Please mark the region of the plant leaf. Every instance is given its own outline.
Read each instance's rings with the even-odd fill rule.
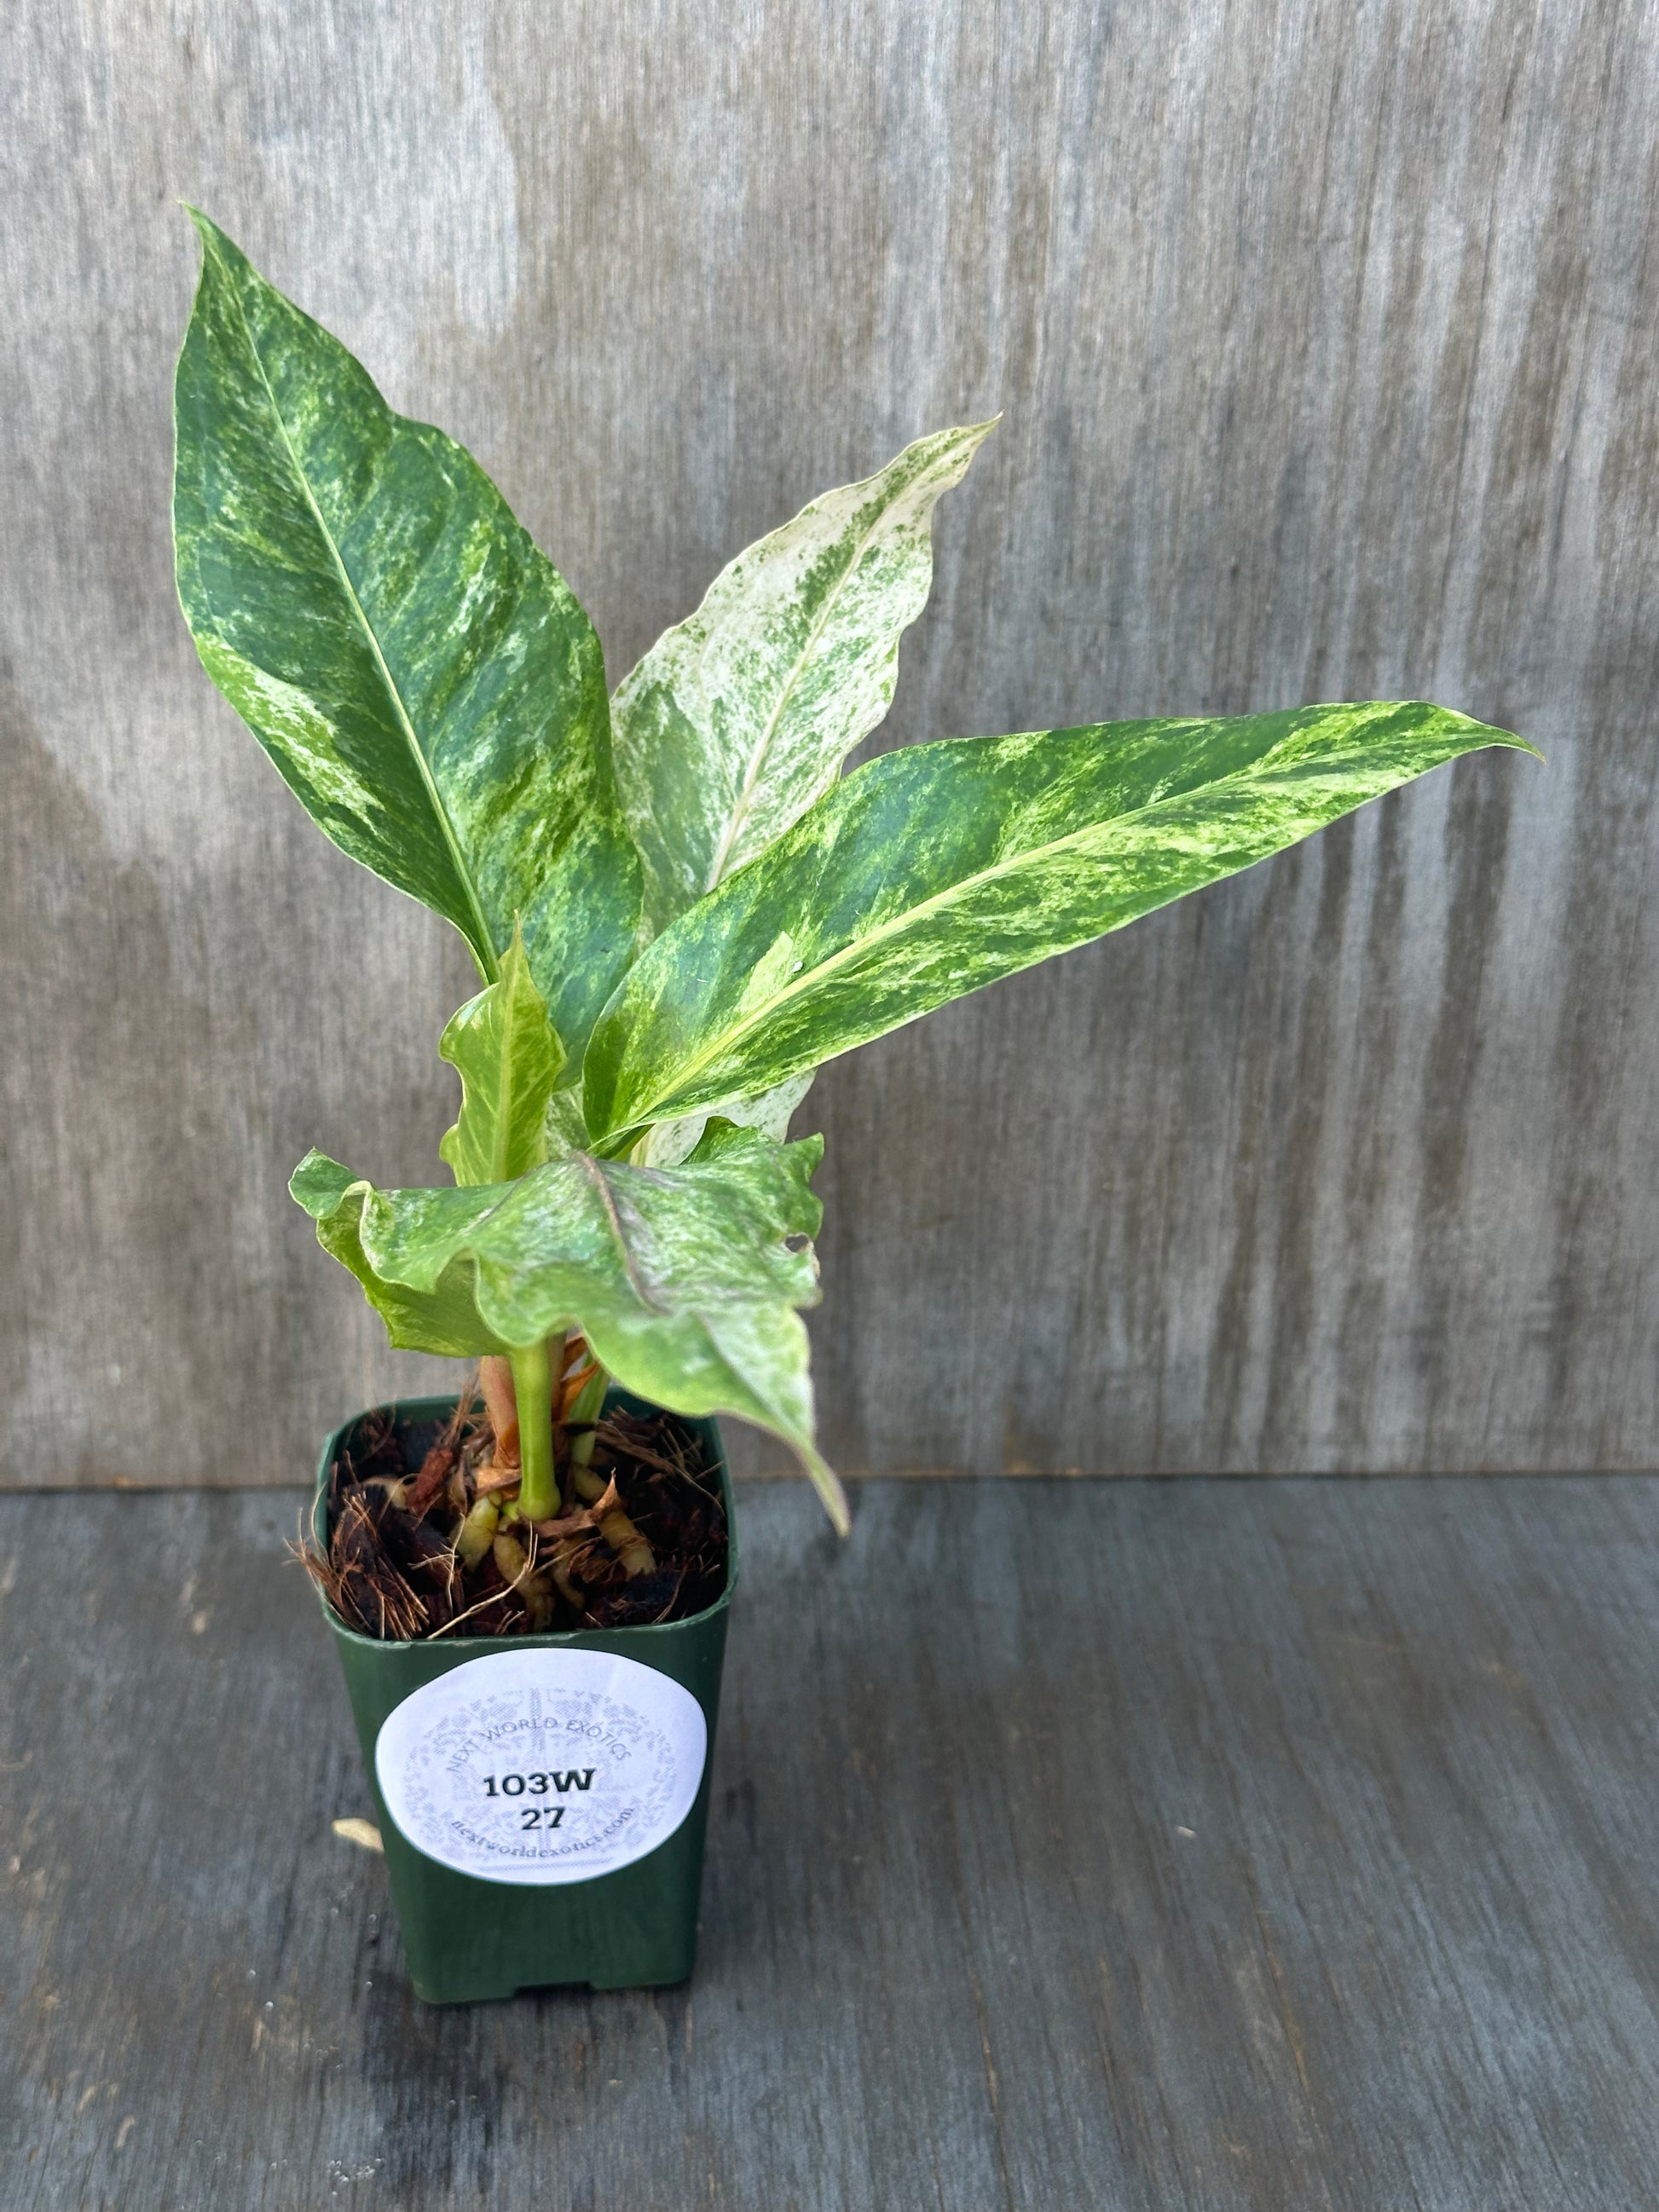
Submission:
[[[784,1438],[800,1458],[839,1528],[848,1524],[841,1486],[815,1447],[806,1332],[796,1310],[818,1299],[817,1262],[811,1246],[823,1212],[809,1185],[823,1150],[819,1138],[783,1146],[719,1121],[684,1165],[667,1171],[580,1155],[544,1164],[511,1184],[381,1192],[314,1152],[299,1166],[290,1188],[318,1223],[319,1240],[358,1277],[397,1345],[465,1354],[532,1345],[577,1325],[603,1365],[628,1389],[682,1413],[732,1413]]]
[[[299,1164],[289,1182],[290,1194],[316,1222],[319,1243],[355,1276],[385,1325],[392,1347],[452,1357],[475,1358],[488,1352],[503,1353],[513,1348],[482,1322],[476,1300],[476,1267],[469,1255],[459,1256],[427,1289],[414,1289],[381,1276],[363,1252],[360,1222],[364,1206],[375,1194],[372,1186],[314,1150]]]
[[[644,937],[654,936],[687,907],[785,833],[835,780],[848,752],[884,717],[894,693],[900,635],[922,610],[931,585],[933,506],[963,476],[992,422],[939,432],[915,442],[872,478],[825,493],[781,528],[746,549],[717,576],[696,614],[663,635],[618,687],[612,705],[617,781],[627,819],[645,865]]]
[[[582,1111],[580,1071],[574,1081],[554,1091],[549,1098],[544,1121],[544,1158],[568,1158],[588,1149],[590,1142]],[[570,1073],[568,1064],[563,1073]]]
[[[575,1054],[630,955],[639,904],[638,866],[615,799],[602,653],[586,616],[473,459],[443,433],[395,415],[347,350],[263,280],[225,235],[198,214],[203,270],[176,377],[175,552],[180,602],[204,665],[317,823],[342,850],[454,923],[490,981],[520,915],[532,969],[561,1035]]]
[[[501,960],[500,979],[459,1009],[447,1026],[439,1045],[440,1056],[459,1070],[464,1096],[459,1119],[441,1140],[440,1152],[459,1185],[511,1182],[550,1157],[547,1110],[565,1055],[529,969],[521,934],[516,931]]]
[[[771,1086],[983,985],[1118,927],[1180,896],[1248,866],[1426,769],[1485,745],[1524,747],[1519,739],[1445,709],[1414,702],[1338,705],[1226,720],[1137,722],[914,746],[876,759],[842,780],[777,846],[685,914],[639,959],[597,1025],[583,1069],[587,1123],[597,1145],[618,1152],[646,1125]]]
[[[697,1148],[711,1120],[720,1117],[740,1127],[751,1128],[780,1144],[787,1138],[789,1121],[811,1086],[815,1072],[808,1071],[754,1097],[724,1103],[714,1109],[653,1125],[644,1139],[643,1164],[671,1168],[690,1157]]]

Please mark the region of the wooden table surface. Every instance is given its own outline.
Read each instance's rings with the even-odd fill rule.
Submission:
[[[337,1838],[330,1823],[368,1808],[337,1665],[302,1575],[283,1559],[297,1492],[0,1498],[4,1929],[0,1966],[0,2204],[162,2212],[339,2206],[687,2212],[687,2208],[1230,2208],[1634,2212],[1659,2196],[1659,1480],[1613,1479],[866,1484],[856,1491],[854,1535],[838,1547],[800,1488],[756,1484],[743,1494],[746,1569],[727,1662],[697,1978],[684,1990],[598,1996],[576,1990],[439,2013],[410,1994],[380,1856]]]

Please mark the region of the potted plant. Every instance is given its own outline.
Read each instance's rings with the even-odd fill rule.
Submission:
[[[470,455],[438,430],[397,416],[346,349],[266,283],[220,230],[198,215],[204,266],[177,374],[174,520],[179,599],[204,664],[325,836],[456,926],[482,984],[438,1041],[461,1081],[458,1118],[438,1146],[448,1186],[383,1190],[313,1151],[290,1184],[325,1249],[355,1273],[395,1345],[480,1362],[479,1389],[360,1414],[327,1442],[317,1483],[313,1561],[344,1663],[417,1990],[441,2001],[568,1979],[607,1985],[676,1980],[689,1973],[726,1613],[736,1568],[718,1415],[732,1413],[785,1440],[845,1533],[844,1494],[817,1448],[803,1309],[816,1301],[817,1137],[787,1141],[787,1123],[820,1064],[943,1004],[1248,866],[1429,769],[1514,737],[1431,704],[1366,702],[1229,718],[1152,720],[918,744],[842,771],[891,702],[899,640],[928,593],[933,504],[962,477],[990,423],[923,436],[868,480],[830,492],[725,568],[702,603],[608,694],[600,645],[581,607]]]

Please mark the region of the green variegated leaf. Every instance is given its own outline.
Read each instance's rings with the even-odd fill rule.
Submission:
[[[490,981],[520,915],[531,966],[561,1036],[578,1057],[592,1020],[629,959],[639,907],[638,866],[615,800],[602,653],[586,616],[474,461],[442,433],[392,413],[354,357],[261,278],[225,235],[201,216],[202,276],[177,374],[174,523],[179,595],[204,665],[320,828],[346,853],[453,922]]]
[[[501,959],[500,979],[459,1009],[447,1026],[440,1042],[440,1054],[461,1076],[464,1097],[459,1119],[441,1140],[440,1153],[460,1185],[510,1182],[549,1158],[548,1109],[565,1056],[530,970],[521,936],[516,932]]]
[[[850,750],[883,719],[892,700],[901,634],[922,610],[932,582],[932,509],[941,493],[959,481],[992,423],[943,431],[915,442],[872,478],[824,494],[781,528],[744,550],[715,580],[695,615],[662,636],[617,689],[612,706],[617,779],[625,813],[645,866],[644,936],[648,937],[782,835],[833,782]]]
[[[586,1119],[595,1143],[619,1152],[647,1125],[772,1086],[979,987],[1110,931],[1176,897],[1251,865],[1425,770],[1488,744],[1525,748],[1516,738],[1433,705],[1367,703],[1214,720],[1150,721],[918,745],[878,758],[843,780],[776,846],[681,917],[635,964],[596,1028],[583,1068]]]
[[[589,1148],[589,1139],[582,1110],[580,1071],[575,1081],[553,1091],[548,1101],[544,1123],[544,1157],[548,1158],[567,1158]],[[563,1073],[571,1073],[568,1065]]]
[[[580,1155],[549,1162],[509,1184],[380,1192],[315,1152],[300,1165],[290,1188],[318,1223],[319,1240],[357,1275],[397,1345],[464,1353],[531,1346],[578,1326],[607,1371],[638,1395],[685,1414],[731,1413],[779,1435],[798,1454],[839,1527],[846,1528],[845,1499],[815,1444],[806,1333],[796,1309],[817,1301],[817,1273],[811,1243],[822,1214],[809,1182],[823,1151],[819,1138],[783,1146],[720,1121],[685,1164],[668,1171]]]
[[[459,1255],[425,1288],[417,1289],[382,1278],[363,1252],[360,1231],[363,1201],[373,1188],[315,1150],[302,1161],[289,1182],[290,1194],[316,1221],[319,1243],[356,1278],[369,1302],[384,1322],[391,1344],[397,1348],[462,1358],[508,1352],[512,1346],[483,1323],[477,1306],[475,1265],[470,1255]]]

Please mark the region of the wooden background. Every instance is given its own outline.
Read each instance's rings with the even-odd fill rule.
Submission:
[[[825,1073],[796,1126],[825,1130],[824,1309],[814,1323],[826,1444],[848,1470],[1581,1468],[1656,1465],[1655,718],[1659,690],[1659,474],[1655,449],[1659,49],[1651,6],[1437,0],[1315,10],[1289,0],[949,4],[949,0],[473,0],[446,10],[362,0],[71,0],[15,12],[0,96],[4,871],[4,1360],[14,1482],[253,1482],[301,1476],[326,1423],[429,1365],[396,1358],[282,1187],[313,1140],[384,1182],[431,1180],[453,1083],[434,1045],[470,974],[457,941],[323,844],[198,670],[173,603],[167,535],[169,374],[194,278],[187,197],[360,352],[393,401],[469,443],[592,610],[616,678],[738,546],[927,428],[1005,410],[1005,424],[940,517],[937,598],[909,642],[886,742],[1161,711],[1231,711],[1348,696],[1430,695],[1528,732],[1550,759],[1473,761],[1244,878],[900,1034]]]

